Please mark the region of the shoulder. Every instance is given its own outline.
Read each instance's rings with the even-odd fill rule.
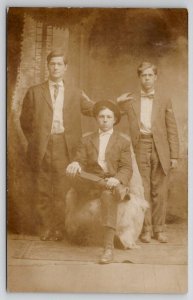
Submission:
[[[83,134],[82,138],[85,139],[86,139],[93,136],[93,135],[97,133],[95,132],[91,131],[93,132],[87,132]]]
[[[130,145],[131,139],[130,141],[130,137],[126,134],[123,133],[119,131],[116,131],[117,137],[120,143],[126,145]]]
[[[68,78],[64,81],[64,85],[67,90],[74,94],[79,95],[80,95],[81,91],[80,89],[75,82],[76,81],[72,78]]]
[[[159,101],[163,104],[164,104],[168,105],[166,104],[171,103],[171,96],[168,92],[167,90],[163,91],[164,90],[159,88],[155,90],[155,96],[158,100]]]
[[[94,131],[96,132],[88,132],[84,133],[82,137],[82,141],[83,143],[87,143],[92,140],[98,136],[98,132]]]
[[[45,82],[35,85],[32,86],[28,88],[28,92],[35,92],[41,90],[43,88],[48,87],[48,81],[45,81]]]

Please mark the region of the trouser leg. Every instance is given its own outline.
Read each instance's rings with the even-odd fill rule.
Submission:
[[[65,196],[69,186],[68,180],[66,176],[66,167],[69,161],[68,156],[65,140],[63,135],[57,135],[50,138],[42,164],[41,168],[37,175],[36,183],[37,191],[37,211],[40,218],[43,230],[48,229],[55,230],[56,228],[59,229],[64,227],[65,205]]]
[[[104,252],[102,256],[101,257],[99,262],[103,264],[111,263],[113,261],[113,257],[114,239],[116,227],[117,217],[117,211],[118,203],[117,199],[114,195],[113,196],[111,191],[106,190],[101,193],[101,204],[102,218],[104,229],[104,243],[103,241]]]
[[[106,190],[101,193],[101,198],[100,196],[101,202],[101,209],[103,226],[113,228],[115,231],[116,227],[117,215],[118,202],[115,197],[112,193],[111,191]]]
[[[53,204],[52,222],[54,230],[58,230],[62,231],[64,230],[65,220],[64,221],[65,216],[66,198],[66,194],[70,187],[69,181],[67,176],[66,175],[66,168],[69,163],[69,160],[67,148],[64,136],[62,135],[54,135],[53,137],[52,160],[52,172],[53,194]]]
[[[152,157],[151,162],[152,166],[151,181],[151,187],[152,209],[152,217],[153,231],[156,232],[160,232],[164,231],[166,216],[167,201],[168,185],[168,176],[164,173],[159,160],[157,152],[155,148],[155,145],[153,145],[152,150]]]
[[[108,241],[112,240],[111,236],[112,238],[112,231],[113,233],[113,239],[114,237],[114,233],[116,228],[117,216],[118,202],[117,197],[113,191],[105,189],[105,182],[103,178],[98,177],[98,181],[96,175],[95,178],[97,180],[92,180],[88,173],[88,179],[77,176],[73,179],[72,180],[73,187],[75,188],[78,193],[79,197],[83,198],[83,200],[87,200],[85,201],[91,200],[92,191],[97,189],[98,191],[98,196],[100,196],[101,204],[101,209],[102,223],[104,227],[105,235],[105,240],[107,235],[109,236]],[[91,193],[89,196],[90,191]],[[108,232],[108,234],[105,233]]]
[[[39,219],[40,226],[41,231],[52,228],[51,227],[50,221],[52,217],[53,206],[52,208],[52,177],[50,172],[45,172],[44,170],[40,170],[36,175],[35,173],[36,179],[36,194],[35,198],[36,204],[36,209],[37,215]]]
[[[144,220],[144,224],[143,229],[144,232],[149,231],[160,232],[164,230],[165,221],[166,217],[166,211],[168,183],[168,178],[163,171],[155,146],[153,139],[144,139],[140,140],[135,152],[136,154],[136,158],[141,176],[143,181],[145,197],[149,204],[150,208],[146,212]]]
[[[143,228],[143,232],[151,232],[152,230],[152,212],[151,191],[151,183],[150,179],[151,175],[151,149],[152,145],[151,144],[151,140],[143,141],[145,140],[140,140],[135,150],[137,164],[138,164],[139,171],[142,178],[144,189],[144,195],[147,202],[148,200],[149,207],[146,211],[145,215]]]

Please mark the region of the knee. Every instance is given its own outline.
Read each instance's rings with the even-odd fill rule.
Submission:
[[[104,190],[101,194],[101,198],[104,199],[108,199],[112,197],[112,192],[109,190]]]
[[[106,190],[102,192],[101,197],[100,196],[102,206],[107,206],[111,205],[109,206],[113,205],[114,201],[114,197],[111,191],[110,190]]]

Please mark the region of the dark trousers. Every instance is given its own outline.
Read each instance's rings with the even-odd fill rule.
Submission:
[[[67,192],[70,187],[68,179],[66,176],[66,168],[69,163],[69,158],[64,134],[58,134],[54,135],[51,135],[48,144],[45,155],[42,162],[41,168],[38,173],[35,174],[36,178],[36,207],[40,222],[43,230],[47,229],[56,230],[63,230],[64,226],[65,208],[65,197]]]
[[[151,136],[147,137],[142,135],[138,144],[135,150],[136,158],[140,173],[142,177],[144,188],[145,197],[151,207],[147,210],[145,215],[143,231],[148,231],[159,232],[164,231],[164,228],[166,216],[167,195],[168,189],[168,176],[166,176],[163,170],[159,160],[158,154],[156,150],[155,145]]]
[[[83,174],[78,175],[73,178],[71,182],[78,195],[78,201],[82,202],[91,200],[95,198],[100,197],[101,203],[101,212],[102,222],[103,226],[109,227],[115,229],[116,229],[117,215],[118,202],[118,198],[117,194],[114,190],[110,190],[106,189],[106,183],[104,179],[99,177],[96,175],[91,174],[84,172],[83,173]]]

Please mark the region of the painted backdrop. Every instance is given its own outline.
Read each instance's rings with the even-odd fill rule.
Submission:
[[[36,217],[34,213],[33,196],[33,181],[25,161],[26,142],[20,127],[19,118],[23,98],[28,87],[41,82],[47,78],[46,59],[47,54],[55,47],[62,47],[66,53],[69,63],[68,76],[94,100],[114,99],[121,94],[128,91],[134,91],[139,88],[136,70],[138,65],[144,60],[149,60],[158,65],[158,83],[164,94],[171,96],[177,121],[180,139],[180,158],[178,170],[171,173],[170,182],[167,222],[183,222],[187,217],[187,113],[188,109],[187,92],[187,72],[188,68],[187,47],[188,43],[187,34],[187,11],[183,9],[75,9],[53,8],[10,8],[7,15],[7,110],[8,142],[7,146],[8,154],[7,164],[8,168],[8,195],[7,199],[8,223],[10,231],[25,233],[36,233]],[[82,117],[83,132],[95,130],[95,121],[89,118]],[[127,121],[124,117],[119,126],[122,131],[127,132]]]

